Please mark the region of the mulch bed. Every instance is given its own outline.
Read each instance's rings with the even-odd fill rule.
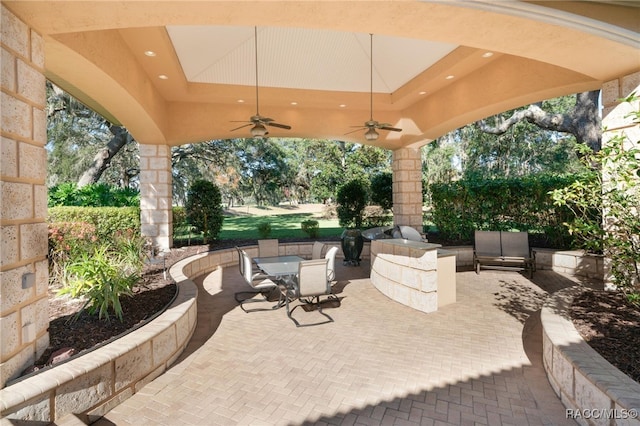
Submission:
[[[29,374],[50,365],[53,357],[62,352],[62,361],[70,356],[91,350],[143,325],[156,315],[164,311],[176,296],[177,287],[168,275],[164,278],[162,263],[151,263],[144,266],[141,281],[133,288],[133,296],[120,298],[123,314],[123,321],[119,320],[111,311],[109,321],[99,320],[97,315],[91,315],[81,310],[84,302],[56,295],[58,286],[49,286],[49,337],[50,341],[49,346],[33,366],[26,370],[23,375]],[[171,265],[184,258],[208,250],[208,246],[195,246],[186,248],[174,249],[166,255],[167,270]]]
[[[570,314],[574,325],[586,342],[613,365],[640,384],[640,307],[630,303],[623,294],[617,292],[589,290],[584,292],[574,299]]]

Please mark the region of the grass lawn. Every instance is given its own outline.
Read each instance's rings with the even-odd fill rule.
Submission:
[[[246,239],[261,238],[258,229],[258,225],[262,223],[269,223],[271,226],[271,231],[270,238],[303,238],[308,236],[301,228],[301,222],[311,219],[319,220],[319,237],[340,236],[343,230],[339,225],[337,219],[329,220],[315,218],[313,214],[307,213],[301,214],[266,215],[260,216],[245,216],[225,217],[223,224],[223,228],[219,236],[220,239]]]
[[[235,239],[257,239],[262,238],[258,231],[258,225],[262,223],[269,223],[271,226],[271,232],[268,238],[305,238],[309,236],[301,230],[301,222],[311,219],[317,220],[320,226],[319,233],[319,238],[334,237],[339,238],[344,229],[338,225],[338,219],[321,219],[312,213],[288,213],[290,214],[260,215],[243,215],[225,216],[222,229],[218,237],[220,240]],[[174,230],[174,240],[179,241],[187,240],[189,237],[187,230],[176,227]],[[191,240],[197,240],[203,237],[199,234],[191,234]]]

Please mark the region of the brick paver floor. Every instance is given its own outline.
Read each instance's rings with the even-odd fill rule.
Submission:
[[[549,292],[575,284],[570,278],[550,271],[537,271],[532,282],[520,273],[503,271],[461,272],[457,274],[457,302],[428,315],[389,300],[375,289],[368,279],[368,264],[357,267],[339,267],[337,288],[342,305],[324,309],[336,322],[313,327],[296,328],[284,310],[245,313],[234,302],[233,293],[244,288],[237,268],[229,268],[212,273],[200,280],[199,313],[197,330],[185,353],[173,367],[107,414],[97,425],[301,425],[308,424],[373,425],[539,425],[575,424],[565,418],[565,409],[549,385],[541,365],[541,338],[537,312]],[[318,312],[296,309],[294,314],[303,324],[323,319]]]

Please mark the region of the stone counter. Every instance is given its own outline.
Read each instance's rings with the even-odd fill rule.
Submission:
[[[455,302],[455,253],[441,251],[440,258],[438,250],[441,246],[436,244],[398,239],[384,239],[371,241],[371,269],[370,278],[373,285],[385,295],[395,301],[427,313],[437,311],[438,307],[448,303]],[[438,294],[439,286],[443,291],[442,303],[439,303]],[[438,273],[440,268],[442,273],[439,280]]]

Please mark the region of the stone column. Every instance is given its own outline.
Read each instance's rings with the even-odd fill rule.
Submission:
[[[0,380],[2,388],[10,380],[16,377],[42,354],[49,344],[48,323],[48,270],[46,257],[48,245],[47,238],[47,192],[45,184],[47,168],[45,145],[46,141],[46,90],[44,73],[44,54],[42,37],[17,18],[2,3],[0,13],[1,83],[1,101],[0,222],[0,333],[2,340],[0,347]]]
[[[144,237],[148,237],[156,248],[163,251],[170,249],[173,243],[172,189],[171,150],[168,145],[160,145],[140,144],[140,194],[141,216],[141,232]]]
[[[622,104],[618,101],[622,98],[625,98],[634,92],[640,95],[640,71],[628,75],[622,76],[617,79],[604,83],[602,89],[601,93],[603,109],[602,116],[602,124],[605,129],[602,136],[602,147],[606,146],[607,142],[617,135],[623,133],[627,136],[626,140],[627,144],[640,144],[640,125],[633,123],[631,118],[624,118],[632,111],[636,111],[640,110],[640,106],[638,100],[631,105],[627,103]],[[613,287],[611,283],[610,260],[605,258],[604,266],[605,272],[604,280],[607,287]]]
[[[422,188],[422,166],[420,149],[412,148],[403,148],[393,151],[393,160],[392,164],[393,178],[393,203],[394,225],[403,225],[413,227],[421,233],[423,232],[422,203],[423,205]]]

